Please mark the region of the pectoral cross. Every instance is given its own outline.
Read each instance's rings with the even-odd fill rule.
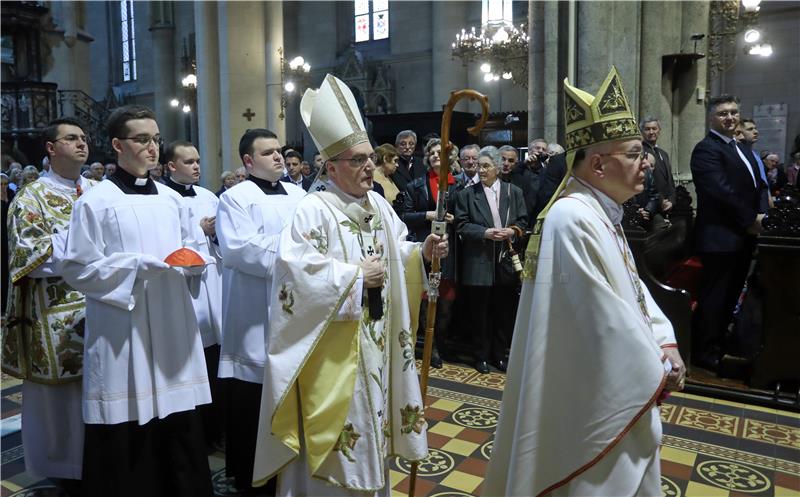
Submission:
[[[366,251],[369,256],[370,254],[370,256],[375,254],[375,252],[372,246],[368,247],[367,251]]]
[[[368,215],[370,216],[366,216],[364,219],[365,224],[369,224],[369,223],[373,217],[372,215]]]
[[[247,108],[245,113],[242,114],[243,117],[246,117],[248,121],[251,121],[252,119],[256,114],[253,112],[252,112],[250,108]]]

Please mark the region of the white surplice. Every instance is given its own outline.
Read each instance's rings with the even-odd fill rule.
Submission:
[[[410,460],[421,460],[427,455],[427,429],[414,359],[409,307],[405,284],[405,267],[410,259],[417,261],[416,271],[421,271],[420,244],[406,241],[407,229],[384,198],[372,192],[358,200],[329,185],[327,191],[310,194],[299,203],[291,224],[282,232],[273,285],[272,314],[253,479],[255,484],[262,484],[271,476],[279,472],[278,495],[288,497],[303,495],[349,496],[388,495],[390,488],[386,459],[394,454]],[[359,264],[365,256],[377,253],[387,267],[381,296],[385,315],[379,320],[372,319],[362,304],[362,278]],[[316,468],[310,463],[309,442],[314,443]],[[299,412],[297,419],[287,419],[278,412]],[[276,423],[288,430],[276,434]]]
[[[607,497],[623,495],[660,496],[660,468],[658,457],[662,426],[655,404],[666,380],[664,347],[676,345],[672,327],[636,273],[633,258],[619,225],[623,209],[602,193],[573,178],[546,218],[535,280],[523,284],[498,428],[483,490],[483,496],[576,496]]]
[[[281,183],[287,194],[266,195],[253,181],[245,181],[227,190],[221,195],[216,222],[216,230],[223,262],[222,339],[218,377],[223,378],[233,378],[253,383],[262,383],[266,351],[266,337],[269,325],[269,307],[273,265],[281,230],[290,220],[296,205],[307,193],[301,188],[289,183]]]
[[[151,278],[142,268],[142,256],[149,255],[162,261],[172,252],[184,246],[197,250],[188,216],[179,195],[165,185],[157,183],[158,195],[125,194],[111,181],[104,181],[76,201],[70,225],[63,269],[65,281],[86,295],[87,321],[85,335],[83,417],[86,424],[112,424],[135,421],[142,425],[154,418],[164,418],[172,413],[186,411],[211,401],[202,344],[184,272],[178,268],[170,268]]]
[[[200,221],[205,217],[216,217],[219,200],[215,194],[204,188],[194,185],[195,196],[181,197],[190,219],[190,225],[195,231],[193,237],[197,244],[198,251],[202,253],[210,263],[202,274],[188,278],[190,290],[204,349],[221,342],[222,318],[222,269],[221,254],[218,246],[213,239],[205,234],[200,225]]]

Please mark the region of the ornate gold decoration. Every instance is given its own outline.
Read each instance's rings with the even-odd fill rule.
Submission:
[[[687,407],[682,407],[679,414],[676,424],[683,426],[702,429],[702,430],[720,433],[731,436],[736,436],[739,423],[739,417],[728,415]]]
[[[749,11],[744,8],[739,0],[716,0],[711,2],[710,9],[710,31],[708,45],[708,56],[710,76],[714,78],[733,67],[737,60],[737,35],[758,22],[758,10]]]
[[[759,421],[751,419],[746,419],[743,434],[743,438],[751,440],[755,440],[797,449],[800,449],[800,429],[778,424]]]
[[[499,412],[491,409],[483,408],[464,408],[454,412],[452,416],[454,421],[459,425],[471,428],[484,429],[494,428],[498,425]]]
[[[418,474],[422,476],[438,476],[448,473],[454,469],[455,465],[455,461],[451,455],[444,451],[436,449],[429,449],[427,458],[419,462],[418,469]],[[399,470],[407,474],[411,473],[411,462],[397,456],[395,463]]]

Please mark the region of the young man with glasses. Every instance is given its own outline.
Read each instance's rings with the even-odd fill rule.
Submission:
[[[233,478],[238,491],[251,491],[254,457],[266,357],[266,343],[273,311],[270,307],[275,258],[281,231],[289,222],[296,205],[307,193],[296,184],[279,181],[284,171],[281,145],[274,133],[266,129],[249,129],[239,140],[239,153],[248,178],[221,194],[217,217],[217,235],[224,265],[223,286],[223,332],[218,376],[226,382],[226,474]]]
[[[616,71],[613,67],[595,96],[564,82],[567,176],[543,222],[535,226],[526,255],[521,296],[502,407],[492,455],[483,489],[483,496],[537,495],[610,496],[659,495],[661,491],[659,452],[662,429],[657,402],[666,390],[681,390],[685,371],[669,320],[659,309],[639,276],[622,228],[622,203],[643,190],[642,138]]]
[[[60,481],[69,495],[79,489],[83,449],[83,421],[81,413],[81,378],[83,371],[83,348],[86,307],[84,295],[70,287],[62,278],[60,264],[63,260],[71,212],[75,201],[97,183],[81,176],[80,172],[89,152],[87,140],[79,122],[69,118],[63,118],[51,122],[42,132],[45,149],[50,160],[50,169],[17,193],[10,205],[8,216],[9,247],[13,247],[13,256],[9,258],[11,296],[4,338],[2,369],[8,374],[23,379],[22,435],[26,470],[30,473]]]
[[[192,497],[213,495],[202,425],[196,406],[211,402],[201,338],[186,279],[202,273],[204,266],[176,267],[163,262],[172,252],[185,246],[198,250],[189,216],[177,192],[150,179],[147,172],[158,162],[161,139],[153,111],[140,106],[126,106],[115,110],[108,118],[107,129],[119,165],[115,174],[79,199],[73,210],[63,269],[66,282],[87,295],[83,395],[85,434],[83,478],[85,497],[165,495]]]
[[[762,178],[750,144],[736,142],[735,135],[740,118],[738,98],[729,94],[709,99],[707,110],[709,131],[705,138],[696,145],[692,153],[690,165],[697,196],[697,214],[695,220],[695,244],[703,265],[697,307],[693,316],[692,339],[692,364],[715,372],[725,351],[723,341],[735,306],[744,284],[764,214],[763,191],[767,186]]]
[[[260,485],[277,472],[279,495],[312,495],[341,496],[387,494],[390,485],[388,456],[397,455],[409,460],[421,460],[427,455],[426,426],[414,359],[410,304],[419,303],[420,291],[411,297],[406,287],[406,274],[421,279],[421,258],[447,254],[447,242],[432,234],[422,244],[406,241],[407,229],[384,198],[372,191],[374,167],[371,157],[373,151],[350,89],[338,79],[328,74],[319,90],[307,90],[300,104],[301,116],[324,159],[328,178],[325,191],[315,191],[301,200],[280,237],[273,273],[269,332],[257,448],[253,480]]]

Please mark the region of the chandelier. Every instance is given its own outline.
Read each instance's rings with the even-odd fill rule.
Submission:
[[[464,65],[479,63],[485,82],[497,81],[501,79],[509,80],[523,87],[527,87],[528,79],[528,55],[529,39],[525,22],[516,27],[512,23],[512,0],[482,0],[482,24],[479,32],[475,27],[456,33],[456,41],[452,43],[452,55],[461,59]]]
[[[736,48],[738,35],[743,32],[744,50],[745,54],[766,57],[771,56],[773,52],[772,45],[763,39],[761,31],[757,29],[761,0],[716,0],[711,2],[710,9],[709,63],[711,76],[717,76],[735,65],[737,58]]]

